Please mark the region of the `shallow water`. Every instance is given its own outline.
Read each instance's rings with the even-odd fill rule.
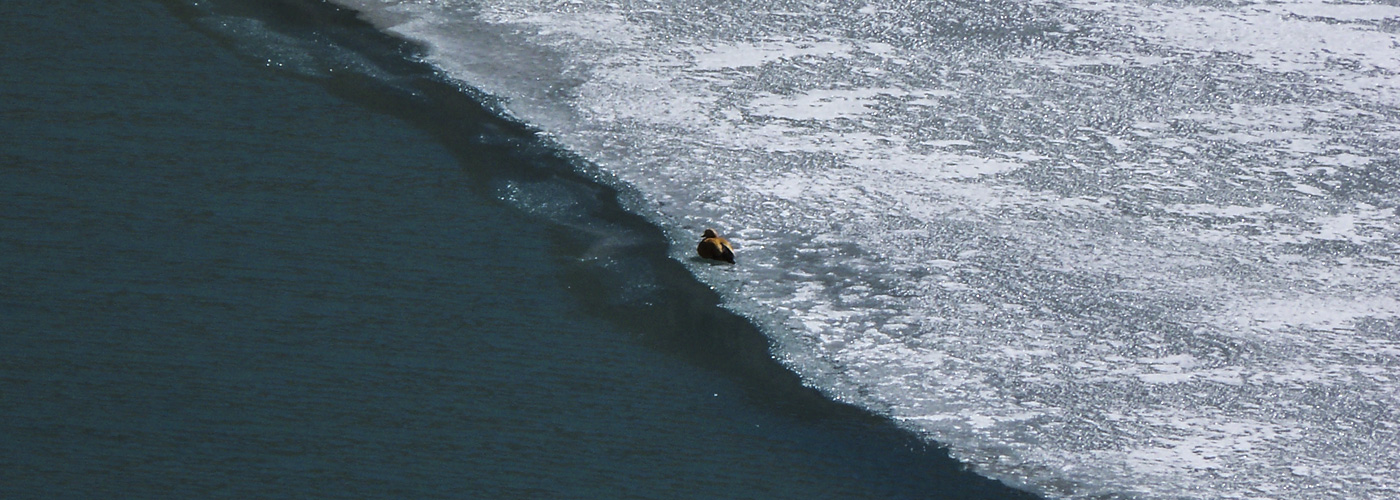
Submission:
[[[292,3],[229,4],[245,16],[234,32],[209,24],[204,11],[176,2],[81,3],[6,1],[0,8],[0,349],[0,498],[734,498],[1032,498],[981,477],[884,419],[825,399],[769,357],[767,339],[746,321],[718,307],[719,297],[665,255],[666,241],[654,227],[620,209],[613,190],[574,173],[574,161],[534,139],[534,131],[500,120],[408,58],[408,49],[325,5]],[[512,185],[554,194],[534,205],[499,196]],[[344,62],[311,70],[285,63],[296,57]]]

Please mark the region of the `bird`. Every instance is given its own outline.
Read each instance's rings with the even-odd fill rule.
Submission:
[[[732,264],[735,263],[734,255],[732,245],[727,239],[720,237],[714,229],[706,229],[697,248],[697,251],[701,258],[725,261]]]

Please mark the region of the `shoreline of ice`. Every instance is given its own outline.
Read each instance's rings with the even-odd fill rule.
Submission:
[[[737,273],[695,272],[774,336],[786,363],[834,397],[878,411],[951,448],[978,471],[1054,496],[1139,495],[1146,498],[1363,497],[1399,491],[1399,404],[1400,322],[1397,203],[1387,171],[1398,166],[1400,59],[1383,56],[1400,41],[1382,25],[1400,18],[1400,8],[1307,2],[1209,7],[1109,2],[894,5],[828,3],[743,17],[719,4],[648,2],[343,2],[392,32],[428,46],[428,59],[445,73],[505,101],[506,112],[543,130],[644,196],[637,207],[680,242],[720,220],[746,263]]]

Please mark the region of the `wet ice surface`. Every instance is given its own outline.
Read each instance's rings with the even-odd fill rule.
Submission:
[[[887,414],[942,444],[982,472],[1056,497],[1225,498],[1384,498],[1400,495],[1400,234],[1396,209],[1400,196],[1400,7],[1316,2],[828,2],[512,1],[344,0],[391,31],[429,45],[429,59],[447,74],[502,100],[503,110],[537,126],[641,195],[636,208],[673,234],[676,258],[686,259],[701,228],[718,225],[738,246],[740,267],[694,271],[775,336],[784,361],[831,395]]]

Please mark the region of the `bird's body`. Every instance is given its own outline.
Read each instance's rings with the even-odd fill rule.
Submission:
[[[702,258],[723,261],[730,263],[735,263],[733,249],[731,243],[726,239],[719,236],[715,230],[711,229],[706,229],[697,248],[697,252]]]

